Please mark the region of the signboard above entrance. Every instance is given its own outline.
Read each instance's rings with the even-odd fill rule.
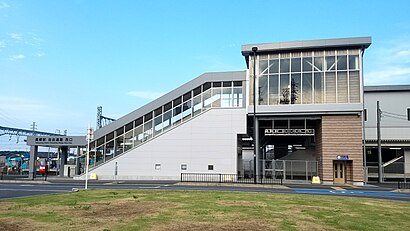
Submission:
[[[86,146],[87,142],[85,136],[28,136],[27,139],[27,145],[34,146],[52,147],[67,146],[75,147],[80,146]]]
[[[315,129],[265,129],[265,136],[314,136],[315,132]]]
[[[339,155],[335,158],[338,160],[349,160],[349,156],[347,155]]]

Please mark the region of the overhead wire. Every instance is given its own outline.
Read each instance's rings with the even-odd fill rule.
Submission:
[[[406,118],[404,118],[396,116],[385,114],[381,114],[385,117],[392,118],[401,120],[408,121]]]
[[[406,115],[394,113],[386,111],[382,111],[382,113],[388,114],[401,117],[406,118],[408,117]]]
[[[9,124],[14,127],[18,127],[23,125],[24,128],[25,124],[29,124],[25,121],[19,119],[15,117],[11,116],[5,110],[1,109],[0,110],[0,118],[4,118],[2,119],[8,121]],[[18,125],[20,126],[17,126]]]

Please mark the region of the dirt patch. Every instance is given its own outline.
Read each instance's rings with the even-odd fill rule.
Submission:
[[[17,219],[19,220],[12,218],[1,218],[0,221],[0,231],[8,231],[33,230],[50,230],[51,227],[44,224],[39,223],[29,219]]]
[[[2,213],[6,213],[10,212],[10,210],[14,209],[16,206],[16,204],[14,203],[1,201],[0,204],[0,214]]]
[[[218,204],[226,206],[261,206],[265,207],[266,205],[266,203],[254,201],[240,201],[232,200],[234,201],[228,200],[222,200],[217,202]]]
[[[297,230],[316,231],[321,231],[323,230],[332,231],[337,229],[324,225],[320,224],[320,222],[314,220],[310,221],[304,220],[299,220],[295,219]]]
[[[211,230],[228,231],[252,231],[267,230],[265,231],[274,230],[280,230],[273,225],[265,221],[257,220],[251,220],[245,221],[233,220],[235,221],[215,222],[193,222],[179,221],[175,221],[169,224],[154,227],[150,230],[157,231],[179,231],[183,230],[198,231]]]
[[[389,209],[400,209],[400,206],[396,205],[398,204],[387,203],[383,203],[383,201],[371,201],[373,202],[367,201],[362,202],[361,204],[373,207],[379,207],[379,208],[381,207]],[[403,207],[405,207],[404,205]]]
[[[322,222],[311,216],[306,214],[306,212],[311,211],[328,211],[329,216],[331,217],[334,211],[339,209],[337,208],[331,208],[323,206],[300,205],[289,205],[291,206],[287,206],[288,210],[283,212],[283,214],[287,216],[286,217],[294,222],[297,230],[305,230],[314,231],[319,230],[317,231],[326,230],[337,230],[324,224],[322,224]],[[346,214],[347,217],[351,214]]]
[[[322,210],[327,211],[331,211],[338,210],[338,208],[332,207],[321,206],[307,205],[288,205],[287,207],[291,213],[298,212],[305,212],[306,210],[315,211],[320,211]]]
[[[104,217],[106,219],[113,217],[119,217],[123,219],[129,217],[133,217],[137,215],[147,215],[157,213],[166,208],[172,207],[168,204],[155,202],[141,202],[133,200],[126,201],[100,202],[96,203],[84,204],[73,206],[76,211],[75,216],[86,218]]]

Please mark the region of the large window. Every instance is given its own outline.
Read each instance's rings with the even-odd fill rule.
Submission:
[[[260,55],[257,59],[257,90],[256,94],[258,99],[257,104],[262,105],[293,104],[323,104],[346,103],[360,103],[361,99],[360,94],[360,58],[358,49],[343,50],[309,51],[303,52],[277,53]],[[252,95],[250,95],[250,104],[253,104]],[[250,62],[250,70],[252,70],[252,62]],[[252,82],[250,92],[252,94]]]
[[[244,99],[243,90],[243,81],[226,81],[224,82],[208,82],[184,94],[131,122],[101,137],[91,143],[90,150],[93,150],[91,159],[95,166],[99,164],[140,145],[172,128],[189,120],[211,108],[244,108],[243,99]],[[265,71],[269,73],[269,61],[266,60]],[[268,77],[266,77],[266,87],[268,87]],[[266,95],[269,89],[265,89]],[[278,68],[278,64],[276,61],[276,68]]]

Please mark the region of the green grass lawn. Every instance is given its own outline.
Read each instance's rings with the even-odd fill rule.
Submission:
[[[292,230],[410,230],[410,203],[393,201],[343,197],[288,194],[195,191],[118,190],[90,190],[72,193],[31,197],[7,200],[0,200],[0,230],[172,230]]]

